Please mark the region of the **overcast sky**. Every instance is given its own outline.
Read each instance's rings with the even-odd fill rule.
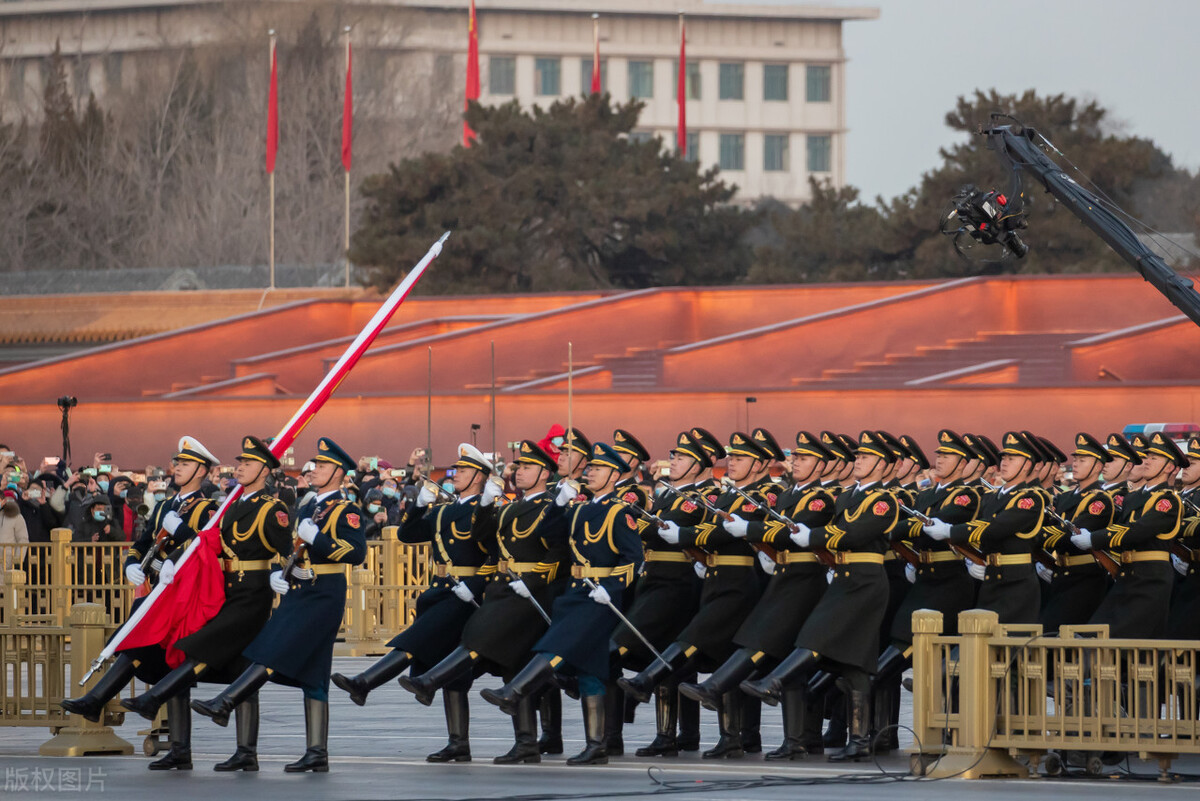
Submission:
[[[889,198],[917,184],[922,173],[938,164],[938,148],[956,140],[942,120],[957,98],[980,88],[1015,94],[1034,87],[1040,94],[1064,93],[1098,100],[1126,132],[1149,138],[1174,157],[1176,164],[1195,170],[1200,166],[1200,106],[1197,83],[1200,71],[1200,0],[880,0],[865,2],[831,0],[833,5],[877,7],[882,11],[878,20],[847,22],[844,28],[844,47],[847,57],[848,180],[869,200],[879,193]],[[761,5],[772,0],[720,0]],[[774,0],[787,5],[806,5],[792,0]]]

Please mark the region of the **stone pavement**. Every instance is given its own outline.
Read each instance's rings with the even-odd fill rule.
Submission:
[[[608,766],[568,768],[563,760],[582,748],[583,734],[577,703],[564,698],[565,756],[548,757],[539,765],[493,766],[489,758],[507,750],[512,741],[511,720],[478,697],[478,690],[499,682],[485,676],[471,694],[473,763],[442,765],[426,764],[424,756],[445,744],[445,732],[440,700],[427,709],[392,682],[374,693],[366,707],[356,707],[337,688],[331,688],[330,774],[286,775],[281,767],[304,752],[302,699],[299,690],[270,684],[262,692],[259,774],[216,774],[210,767],[234,751],[234,726],[222,729],[195,715],[193,744],[195,771],[152,774],[144,768],[149,759],[141,755],[143,720],[131,714],[116,732],[136,748],[133,757],[43,758],[36,753],[49,731],[37,728],[0,728],[0,768],[4,775],[0,800],[46,795],[111,793],[125,799],[166,792],[173,801],[253,796],[257,801],[324,799],[508,799],[515,801],[592,798],[640,798],[661,794],[697,793],[719,799],[790,799],[815,792],[819,798],[865,799],[902,797],[959,800],[966,794],[973,799],[1009,798],[1014,794],[1063,799],[1125,799],[1132,792],[1176,798],[1180,792],[1196,798],[1198,784],[1075,780],[931,781],[900,780],[907,772],[907,757],[891,755],[876,765],[836,766],[819,759],[797,764],[764,763],[759,755],[720,763],[700,760],[698,752],[675,759],[640,759],[630,755],[653,736],[653,708],[639,707],[636,722],[625,727],[626,757],[614,758]],[[783,739],[778,711],[764,708],[762,733],[769,749]],[[372,659],[337,658],[334,670],[357,673]],[[705,748],[717,740],[715,714],[702,714]],[[1178,761],[1174,769],[1200,775],[1200,757]],[[911,696],[904,694],[901,721],[911,720]],[[1154,766],[1134,761],[1132,770],[1152,777]],[[220,688],[203,684],[194,693],[208,698]],[[901,731],[901,747],[909,747],[911,738]]]

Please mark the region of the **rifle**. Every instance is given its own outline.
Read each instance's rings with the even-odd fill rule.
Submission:
[[[950,548],[961,556],[978,565],[987,565],[987,559],[978,549],[970,545],[948,543]],[[901,503],[899,507],[904,513],[917,520],[924,526],[931,526],[934,522],[933,518]]]
[[[721,483],[724,488],[735,493],[745,501],[762,507],[770,518],[785,525],[790,534],[798,531],[799,527],[795,522],[768,506],[761,504],[742,490],[729,477],[723,477]],[[812,547],[811,550],[822,564],[831,568],[835,566],[836,562],[831,552],[824,548]],[[763,544],[749,543],[757,549],[761,548],[773,561],[777,561],[776,557],[777,551],[770,546]]]
[[[634,504],[627,504],[627,506],[645,519],[656,524],[660,530],[668,527],[667,521],[656,515]],[[695,562],[701,564],[705,564],[706,560],[706,554],[701,550],[696,548],[684,547],[682,550],[687,556]]]
[[[1171,541],[1169,549],[1171,553],[1186,562],[1190,563],[1194,561],[1191,549],[1188,548],[1177,538]],[[1193,516],[1200,515],[1200,508],[1193,502],[1180,492],[1179,496],[1181,501],[1191,512]]]
[[[140,562],[140,568],[144,573],[150,565],[159,554],[163,546],[171,535],[166,529],[160,528],[155,537],[147,553]],[[180,517],[184,517],[190,504],[197,499],[189,498],[183,502],[179,511]]]
[[[1098,564],[1102,566],[1111,576],[1116,577],[1120,571],[1120,567],[1110,554],[1101,549],[1092,549],[1091,553]],[[1052,506],[1046,505],[1046,513],[1071,536],[1079,534],[1080,530],[1074,523],[1063,518]],[[1053,570],[1057,564],[1051,559],[1049,566]],[[1046,551],[1042,547],[1041,553],[1046,555]],[[1040,557],[1039,562],[1046,564]]]
[[[676,489],[660,479],[659,483],[671,492],[681,497],[697,502],[723,522],[731,520],[733,516],[728,512],[718,508],[708,502],[702,493],[692,496],[685,496]],[[748,543],[752,549],[765,554],[773,561],[777,561],[776,557],[777,551],[770,546],[760,543]],[[749,499],[752,504],[759,505],[758,501]],[[743,497],[750,497],[742,493]]]

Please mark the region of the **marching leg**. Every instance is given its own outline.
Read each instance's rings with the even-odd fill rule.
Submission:
[[[171,746],[166,755],[148,765],[149,769],[154,771],[171,770],[192,770],[191,743],[191,710],[189,704],[189,694],[186,690],[167,698],[168,726]]]
[[[567,760],[567,765],[595,765],[608,763],[608,757],[604,742],[605,720],[605,697],[601,695],[584,695],[581,700],[583,710],[586,742],[586,746],[583,751]]]
[[[129,656],[121,654],[114,662],[108,671],[104,673],[92,688],[82,696],[74,699],[64,699],[59,705],[69,713],[77,714],[94,723],[98,723],[105,704],[119,693],[134,676],[136,664]]]
[[[505,754],[494,758],[493,763],[498,764],[537,763],[541,761],[541,753],[537,737],[537,723],[533,698],[524,698],[518,703],[517,713],[513,718],[514,731],[516,740],[512,748]]]
[[[306,695],[304,701],[307,746],[305,754],[298,761],[285,765],[284,772],[329,772],[327,747],[329,718],[328,713],[328,700],[312,698]]]
[[[191,701],[191,708],[197,712],[213,719],[217,725],[226,726],[230,714],[236,706],[254,694],[266,683],[270,676],[270,670],[261,664],[253,664],[248,668],[232,683],[216,697],[207,701]]]
[[[237,748],[234,754],[228,759],[214,766],[214,770],[220,772],[238,771],[255,772],[259,770],[257,759],[257,745],[259,721],[259,696],[256,692],[235,707]]]
[[[701,754],[703,759],[742,758],[744,754],[741,738],[742,718],[744,696],[739,690],[732,690],[723,696],[719,719],[720,738],[717,745]]]
[[[678,756],[680,750],[676,734],[679,699],[676,687],[671,682],[655,687],[656,723],[656,735],[652,743],[636,750],[635,755],[641,757],[666,756]]]
[[[469,707],[466,690],[443,690],[443,698],[449,741],[444,748],[427,756],[427,762],[471,762],[469,739]]]
[[[541,695],[538,706],[542,734],[538,742],[539,750],[541,754],[555,755],[562,754],[564,749],[562,735],[562,694],[557,688],[548,688]]]
[[[339,673],[332,674],[330,680],[338,687],[348,693],[355,704],[361,706],[365,705],[368,694],[373,690],[400,675],[411,663],[411,655],[404,651],[394,650],[357,675],[349,678]]]

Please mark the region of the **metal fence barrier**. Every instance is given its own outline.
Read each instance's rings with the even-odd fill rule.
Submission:
[[[1000,625],[995,613],[976,609],[959,614],[958,636],[944,636],[942,614],[923,609],[914,613],[913,715],[916,744],[912,758],[914,772],[937,777],[961,776],[968,778],[1035,774],[1044,760],[1050,774],[1059,771],[1068,752],[1095,773],[1103,756],[1133,756],[1158,762],[1161,776],[1166,779],[1172,760],[1182,754],[1196,754],[1200,740],[1196,680],[1200,641],[1109,639],[1107,626],[1063,627],[1057,637],[1043,636],[1039,625]]]

